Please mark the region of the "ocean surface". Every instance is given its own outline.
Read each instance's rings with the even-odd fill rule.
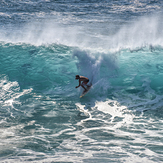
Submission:
[[[163,0],[1,0],[0,5],[0,162],[10,163],[29,162],[40,162],[49,163],[53,162],[84,163],[163,163],[163,15]],[[79,84],[74,75],[80,75],[88,77],[93,85],[90,91],[84,97],[79,98],[83,88],[74,88]]]

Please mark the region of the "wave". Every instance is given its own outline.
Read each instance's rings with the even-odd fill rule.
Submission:
[[[163,87],[162,83],[163,71],[162,63],[163,59],[162,57],[163,49],[161,46],[154,46],[138,47],[134,49],[122,49],[117,52],[112,53],[110,52],[106,53],[88,50],[83,50],[75,47],[71,47],[59,44],[54,44],[43,46],[35,46],[27,44],[7,44],[1,43],[0,48],[1,54],[0,59],[2,64],[0,66],[0,73],[4,75],[8,78],[9,82],[18,83],[20,95],[23,90],[32,90],[33,93],[54,96],[58,99],[69,99],[77,101],[81,93],[81,89],[75,89],[75,86],[79,84],[75,79],[75,75],[79,74],[88,77],[93,84],[93,86],[89,93],[85,98],[81,99],[84,103],[88,100],[92,101],[92,105],[95,106],[97,101],[104,101],[108,99],[116,101],[121,105],[127,106],[129,108],[134,108],[141,111],[145,110],[149,107],[150,108],[157,109],[162,106],[162,93]]]
[[[126,90],[131,88],[133,89],[137,87],[138,89],[146,83],[148,83],[152,89],[161,92],[162,88],[162,75],[163,71],[162,62],[162,55],[163,51],[162,47],[158,46],[151,46],[137,49],[133,50],[127,49],[123,49],[119,52],[113,53],[94,52],[86,50],[82,50],[62,45],[53,44],[48,46],[39,46],[39,47],[26,44],[17,45],[13,44],[1,44],[0,49],[2,53],[0,57],[1,61],[1,73],[9,76],[13,80],[19,81],[20,86],[24,87],[27,86],[34,86],[40,90],[53,87],[51,85],[65,86],[69,83],[72,87],[72,82],[74,85],[74,76],[77,74],[86,76],[93,81],[94,84],[98,82],[101,83],[108,83],[105,85],[111,85],[115,87],[125,87]]]

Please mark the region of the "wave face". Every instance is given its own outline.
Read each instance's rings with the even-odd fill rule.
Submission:
[[[21,1],[17,0],[4,0],[0,7],[0,94],[0,161],[5,162],[152,162],[162,162],[163,140],[163,86],[162,82],[163,76],[163,59],[162,2],[156,1],[127,1],[123,0],[119,1],[60,1],[42,0],[38,1],[30,0]],[[83,98],[79,98],[83,88],[74,89],[79,83],[74,79],[77,74],[85,76],[89,78],[93,85],[90,91]]]

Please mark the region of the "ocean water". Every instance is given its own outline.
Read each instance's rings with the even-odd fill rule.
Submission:
[[[113,162],[120,163],[159,163],[163,162],[163,16],[163,1],[159,0],[66,0],[2,0],[0,3],[0,162],[64,162],[87,163],[109,163]],[[79,98],[83,88],[75,89],[79,82],[74,78],[77,74],[85,76],[89,78],[93,85],[90,91],[83,98]]]

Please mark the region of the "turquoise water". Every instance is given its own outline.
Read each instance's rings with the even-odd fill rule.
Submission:
[[[42,0],[38,1],[30,0],[21,1],[17,0],[5,0],[1,2],[0,11],[0,131],[0,162],[99,162],[146,162],[150,163],[163,161],[163,86],[162,82],[163,74],[163,60],[162,1],[127,1],[123,0],[119,1],[62,1]],[[92,81],[93,85],[90,91],[83,98],[79,98],[83,88],[75,88],[78,84],[74,77],[78,74],[88,77]]]

